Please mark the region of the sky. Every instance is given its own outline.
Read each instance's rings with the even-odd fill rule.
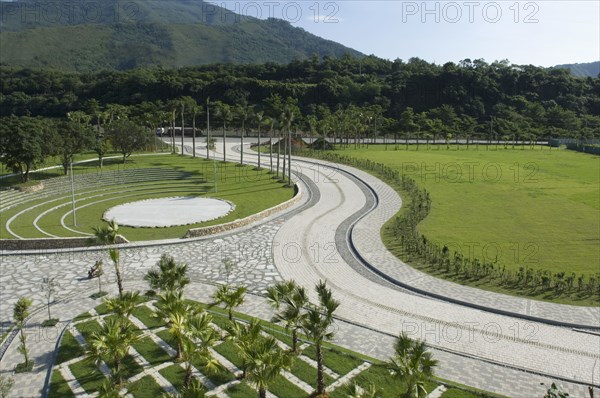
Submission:
[[[285,20],[314,34],[340,43],[364,53],[391,60],[399,58],[405,60],[415,57],[440,64],[450,61],[457,62],[466,58],[475,59],[482,58],[489,62],[506,59],[515,64],[531,64],[539,66],[553,66],[558,64],[600,61],[600,1],[564,1],[552,0],[530,1],[395,1],[342,0],[332,1],[309,0],[303,1],[250,0],[215,2],[244,15],[264,18],[272,16]]]

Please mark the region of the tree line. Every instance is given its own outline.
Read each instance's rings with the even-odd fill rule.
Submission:
[[[506,61],[487,63],[482,60],[466,60],[437,65],[418,59],[387,61],[373,56],[360,58],[347,55],[339,59],[314,56],[306,61],[294,61],[288,64],[230,65],[222,64],[180,69],[138,69],[122,72],[74,73],[1,67],[0,115],[62,117],[69,112],[84,110],[90,115],[97,108],[108,109],[112,106],[124,106],[136,113],[152,110],[172,113],[174,100],[190,98],[198,104],[206,104],[208,99],[232,106],[243,104],[262,104],[271,96],[295,98],[300,111],[296,123],[298,130],[309,131],[311,116],[323,121],[314,127],[321,134],[331,134],[325,121],[327,116],[351,107],[374,110],[379,119],[377,125],[363,111],[362,124],[373,123],[374,134],[400,134],[444,137],[451,136],[503,139],[539,139],[562,137],[590,138],[600,136],[600,78],[576,78],[566,70],[514,65]],[[187,113],[184,118],[188,126],[193,120],[192,113]]]

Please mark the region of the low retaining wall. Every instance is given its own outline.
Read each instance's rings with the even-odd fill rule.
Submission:
[[[89,242],[89,238],[85,237],[79,238],[55,238],[33,239],[6,239],[0,240],[0,250],[12,251],[37,250],[62,249],[80,248],[83,247],[90,246]],[[117,239],[117,244],[129,243],[126,239],[119,235]]]
[[[295,184],[295,194],[293,198],[278,205],[247,217],[223,224],[192,229],[188,230],[184,238],[190,238],[201,237],[228,231],[248,225],[265,218],[271,215],[284,210],[290,207],[299,201],[301,197],[301,192],[299,184]]]

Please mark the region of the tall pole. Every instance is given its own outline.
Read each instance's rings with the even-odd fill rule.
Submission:
[[[76,217],[75,195],[74,182],[73,165],[73,161],[71,161],[70,166],[71,181],[72,195],[72,206],[73,222],[73,226],[77,226]]]
[[[210,117],[209,98],[207,98],[207,159],[210,159],[209,151],[210,139]],[[215,194],[217,191],[217,175],[216,156],[214,156],[213,159],[213,171],[214,189]]]
[[[288,138],[289,142],[288,147],[288,182],[290,186],[292,186],[291,177],[291,157],[292,147],[291,130],[292,129],[288,128]]]
[[[207,110],[207,160],[210,160],[209,145],[210,147],[210,119],[209,102],[210,98],[207,98],[206,108]]]
[[[184,153],[184,114],[185,106],[182,102],[181,122],[182,125],[181,130],[181,154],[183,157]]]

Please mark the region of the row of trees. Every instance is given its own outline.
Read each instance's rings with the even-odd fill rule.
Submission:
[[[425,115],[432,125],[443,128],[442,135],[459,133],[474,124],[473,135],[481,139],[488,135],[492,121],[499,137],[522,133],[540,138],[557,137],[587,137],[600,135],[600,78],[574,78],[568,71],[516,65],[505,61],[488,64],[482,60],[464,60],[457,64],[450,63],[440,66],[414,58],[406,62],[399,60],[392,62],[373,57],[357,58],[347,56],[340,59],[313,59],[282,65],[269,63],[260,65],[213,65],[175,70],[157,69],[138,69],[125,72],[104,72],[92,74],[79,74],[1,67],[0,114],[58,117],[72,111],[123,106],[147,109],[184,98],[192,98],[196,103],[205,104],[209,98],[235,107],[241,103],[260,104],[273,95],[296,98],[302,115],[301,128],[307,132],[308,116],[318,116],[325,108],[331,113],[353,106],[361,108],[378,107],[383,118],[378,131],[392,134],[401,131],[402,114],[410,107],[415,114]],[[186,104],[184,108],[192,116],[194,107]],[[194,117],[188,116],[185,123],[193,122]],[[165,111],[182,105],[171,104]]]
[[[145,148],[151,143],[150,134],[136,123],[128,120],[114,119],[108,124],[93,129],[88,123],[89,118],[81,112],[73,112],[68,115],[67,119],[54,119],[25,116],[20,117],[12,116],[0,118],[0,152],[2,162],[15,173],[20,174],[22,182],[27,182],[31,171],[36,167],[45,163],[48,158],[55,158],[62,167],[66,175],[75,155],[82,152],[92,150],[98,153],[100,168],[106,153],[112,149],[121,153],[123,157],[123,162],[135,151]]]

